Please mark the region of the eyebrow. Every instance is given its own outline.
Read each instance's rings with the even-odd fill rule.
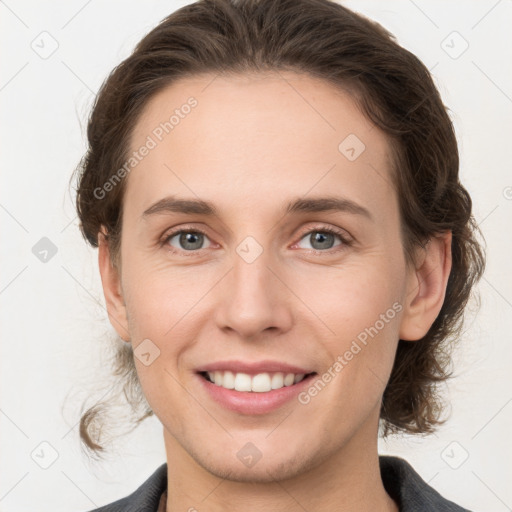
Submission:
[[[373,217],[368,209],[353,201],[346,198],[331,196],[326,197],[304,198],[299,198],[292,201],[286,207],[285,214],[300,213],[329,212],[345,212],[363,216],[373,221]],[[168,196],[158,201],[143,212],[142,217],[144,219],[157,214],[173,213],[192,214],[210,216],[218,216],[218,211],[212,202],[196,199],[190,199],[178,198],[174,196]]]

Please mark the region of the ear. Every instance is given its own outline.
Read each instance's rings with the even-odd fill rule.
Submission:
[[[414,341],[424,337],[438,316],[444,301],[448,280],[452,265],[452,256],[451,252],[452,232],[448,231],[440,235],[430,238],[425,247],[419,250],[414,267],[410,269],[408,276],[407,292],[399,335],[402,340]]]
[[[111,261],[109,244],[105,236],[106,231],[103,225],[98,235],[98,261],[104,295],[109,319],[112,325],[120,337],[125,341],[130,342],[128,327],[126,307],[122,290],[120,277],[118,269],[113,265]]]

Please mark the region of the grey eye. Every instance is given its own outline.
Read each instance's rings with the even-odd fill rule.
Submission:
[[[168,240],[169,244],[178,249],[189,251],[197,250],[203,248],[202,245],[207,237],[202,233],[194,231],[181,231],[170,236]],[[176,238],[178,239],[178,244],[177,246],[172,243],[172,240]]]
[[[310,242],[310,247],[305,247],[315,250],[323,250],[330,249],[334,247],[334,242],[335,238],[341,239],[340,235],[326,231],[317,230],[309,233],[305,235],[302,239],[303,240],[305,239]]]

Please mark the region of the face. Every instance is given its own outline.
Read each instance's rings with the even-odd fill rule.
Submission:
[[[179,80],[152,98],[135,128],[130,149],[146,154],[130,171],[124,198],[118,302],[115,325],[124,324],[135,353],[137,372],[149,404],[163,425],[167,455],[191,466],[240,481],[267,481],[300,475],[343,454],[347,457],[375,449],[381,399],[390,374],[398,341],[408,328],[407,300],[418,281],[404,260],[397,195],[391,184],[390,152],[385,136],[364,117],[347,94],[326,83],[304,75],[284,73],[223,78],[211,75]],[[270,361],[296,366],[312,374],[306,380],[271,392],[220,391],[197,371],[220,361],[255,363]],[[210,209],[203,204],[179,206],[178,200],[207,202]],[[172,128],[161,127],[178,108]],[[253,465],[244,463],[246,454],[260,459]]]

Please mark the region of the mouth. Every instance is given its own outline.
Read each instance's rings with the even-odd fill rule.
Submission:
[[[205,395],[223,408],[239,414],[254,416],[269,414],[288,404],[293,403],[302,392],[313,384],[313,380],[318,376],[317,371],[304,374],[298,374],[279,372],[268,373],[262,372],[254,374],[240,373],[228,371],[210,371],[198,370],[196,373],[200,388]],[[298,400],[295,404],[302,404]]]
[[[219,387],[229,390],[250,393],[266,393],[286,387],[291,387],[296,385],[305,380],[317,375],[317,372],[313,372],[304,374],[299,374],[279,372],[263,372],[255,375],[251,375],[243,372],[219,371],[210,372],[201,370],[198,374],[205,380]]]

